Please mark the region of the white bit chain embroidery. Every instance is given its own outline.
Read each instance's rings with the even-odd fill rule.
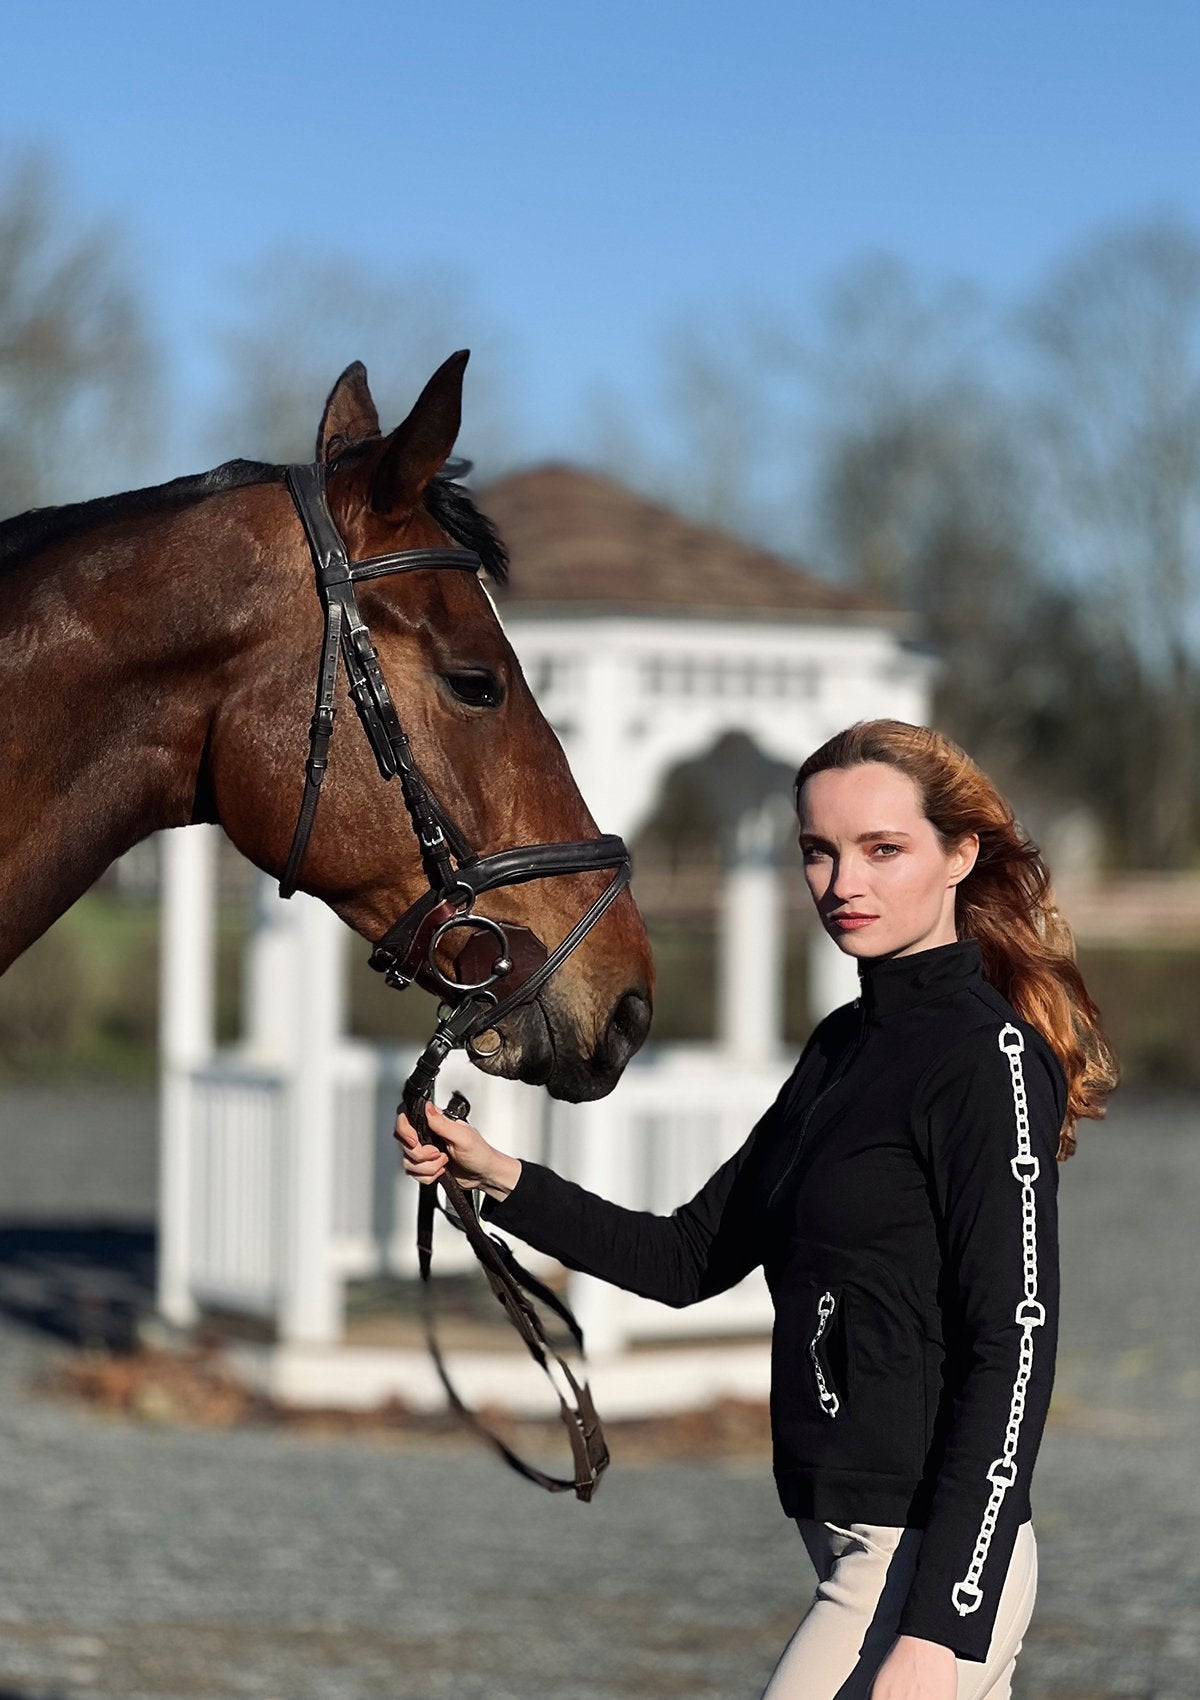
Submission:
[[[827,1291],[820,1297],[818,1309],[818,1326],[808,1348],[816,1382],[821,1407],[827,1416],[835,1419],[840,1408],[840,1402],[837,1395],[827,1384],[817,1352],[817,1347],[823,1336],[836,1307],[836,1301],[833,1294]]]
[[[992,1463],[987,1472],[991,1492],[966,1576],[953,1586],[952,1603],[961,1617],[977,1611],[983,1597],[980,1581],[1005,1495],[1016,1482],[1018,1441],[1033,1364],[1033,1331],[1045,1322],[1045,1308],[1036,1295],[1038,1284],[1035,1183],[1040,1173],[1040,1160],[1031,1152],[1028,1105],[1023,1074],[1024,1038],[1010,1022],[1000,1032],[997,1043],[1007,1059],[1011,1075],[1018,1151],[1009,1166],[1021,1189],[1023,1282],[1025,1294],[1015,1310],[1015,1320],[1022,1330],[1017,1371],[1005,1434],[1003,1455]]]

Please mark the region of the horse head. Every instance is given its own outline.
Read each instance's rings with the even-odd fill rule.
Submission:
[[[520,848],[596,840],[599,836],[553,732],[540,713],[481,579],[475,572],[426,570],[369,577],[356,587],[356,602],[422,784],[455,838],[480,859]],[[235,524],[252,539],[243,570],[247,638],[224,677],[207,732],[197,812],[217,818],[242,852],[278,878],[287,866],[300,802],[323,637],[323,616],[304,528],[285,487],[268,480],[225,495]],[[330,393],[316,440],[326,503],[351,563],[412,551],[470,547],[497,578],[507,570],[503,546],[465,491],[442,472],[458,435],[465,352],[436,371],[403,424],[384,437],[362,364],[350,366]],[[650,1026],[652,967],[644,926],[625,889],[548,980],[471,1042],[473,1061],[486,1071],[545,1085],[553,1095],[578,1102],[609,1092]],[[377,943],[429,889],[427,869],[398,784],[386,785],[343,675],[336,690],[334,739],[316,813],[298,867],[298,886],[323,900],[367,940]],[[473,917],[494,921],[535,964],[567,937],[613,879],[608,871],[538,877],[488,890],[474,902]],[[489,942],[479,925],[447,927],[415,975],[429,989],[474,979]]]

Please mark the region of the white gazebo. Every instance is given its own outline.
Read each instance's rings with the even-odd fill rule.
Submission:
[[[181,1326],[210,1310],[256,1319],[268,1340],[246,1363],[277,1396],[299,1402],[439,1404],[442,1395],[421,1350],[343,1344],[344,1284],[365,1274],[412,1274],[413,1189],[398,1174],[389,1116],[413,1053],[345,1039],[338,997],[348,933],[328,910],[304,897],[283,905],[263,881],[245,969],[246,1028],[239,1045],[218,1053],[213,1041],[212,973],[214,829],[192,828],[165,837],[160,1309]],[[506,629],[598,823],[630,840],[654,810],[666,775],[735,732],[788,768],[832,733],[859,717],[927,718],[928,663],[904,642],[905,622],[731,537],[692,525],[606,480],[561,466],[510,476],[480,497],[513,552],[513,586],[499,598]],[[783,938],[777,801],[756,797],[735,824],[719,899],[718,1034],[712,1045],[647,1046],[610,1098],[587,1106],[559,1106],[538,1090],[485,1078],[456,1057],[444,1077],[463,1086],[488,1134],[523,1156],[546,1158],[581,1183],[639,1209],[671,1210],[745,1137],[748,1114],[769,1104],[787,1065],[782,1035]],[[588,1336],[598,1397],[612,1414],[765,1391],[769,1300],[760,1278],[688,1312],[667,1311],[576,1275],[569,1296]],[[463,1354],[458,1371],[467,1397],[541,1409],[541,1380],[508,1352]],[[809,959],[809,1011],[819,1013],[854,995],[853,971],[832,945],[815,933]],[[440,1237],[439,1267],[464,1267],[456,1235]],[[668,1359],[645,1348],[653,1340],[672,1341]]]

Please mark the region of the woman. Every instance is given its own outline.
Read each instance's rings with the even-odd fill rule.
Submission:
[[[799,769],[796,797],[807,882],[822,924],[860,967],[861,998],[821,1022],[771,1109],[696,1197],[667,1219],[628,1211],[490,1147],[476,1130],[431,1112],[430,1125],[450,1155],[420,1143],[402,1117],[406,1172],[430,1184],[448,1161],[464,1185],[483,1188],[489,1217],[565,1263],[675,1306],[727,1289],[761,1261],[774,1297],[771,1417],[776,1481],[784,1510],[796,1520],[817,1572],[818,1589],[766,1692],[779,1700],[1003,1700],[1032,1609],[1037,1570],[1028,1489],[1052,1386],[1057,1310],[1056,1161],[1072,1154],[1076,1119],[1101,1114],[1116,1071],[1037,853],[988,778],[937,732],[889,720],[858,724],[827,742]]]

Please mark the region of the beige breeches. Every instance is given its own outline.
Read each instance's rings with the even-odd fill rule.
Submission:
[[[762,1700],[868,1700],[877,1668],[895,1640],[897,1625],[914,1572],[922,1531],[864,1524],[837,1526],[802,1519],[798,1526],[817,1572],[818,1584],[813,1603],[784,1651]],[[1020,1528],[1002,1593],[988,1657],[983,1663],[958,1659],[958,1700],[1009,1700],[1014,1666],[1033,1608],[1037,1577],[1036,1546],[1031,1523]]]

